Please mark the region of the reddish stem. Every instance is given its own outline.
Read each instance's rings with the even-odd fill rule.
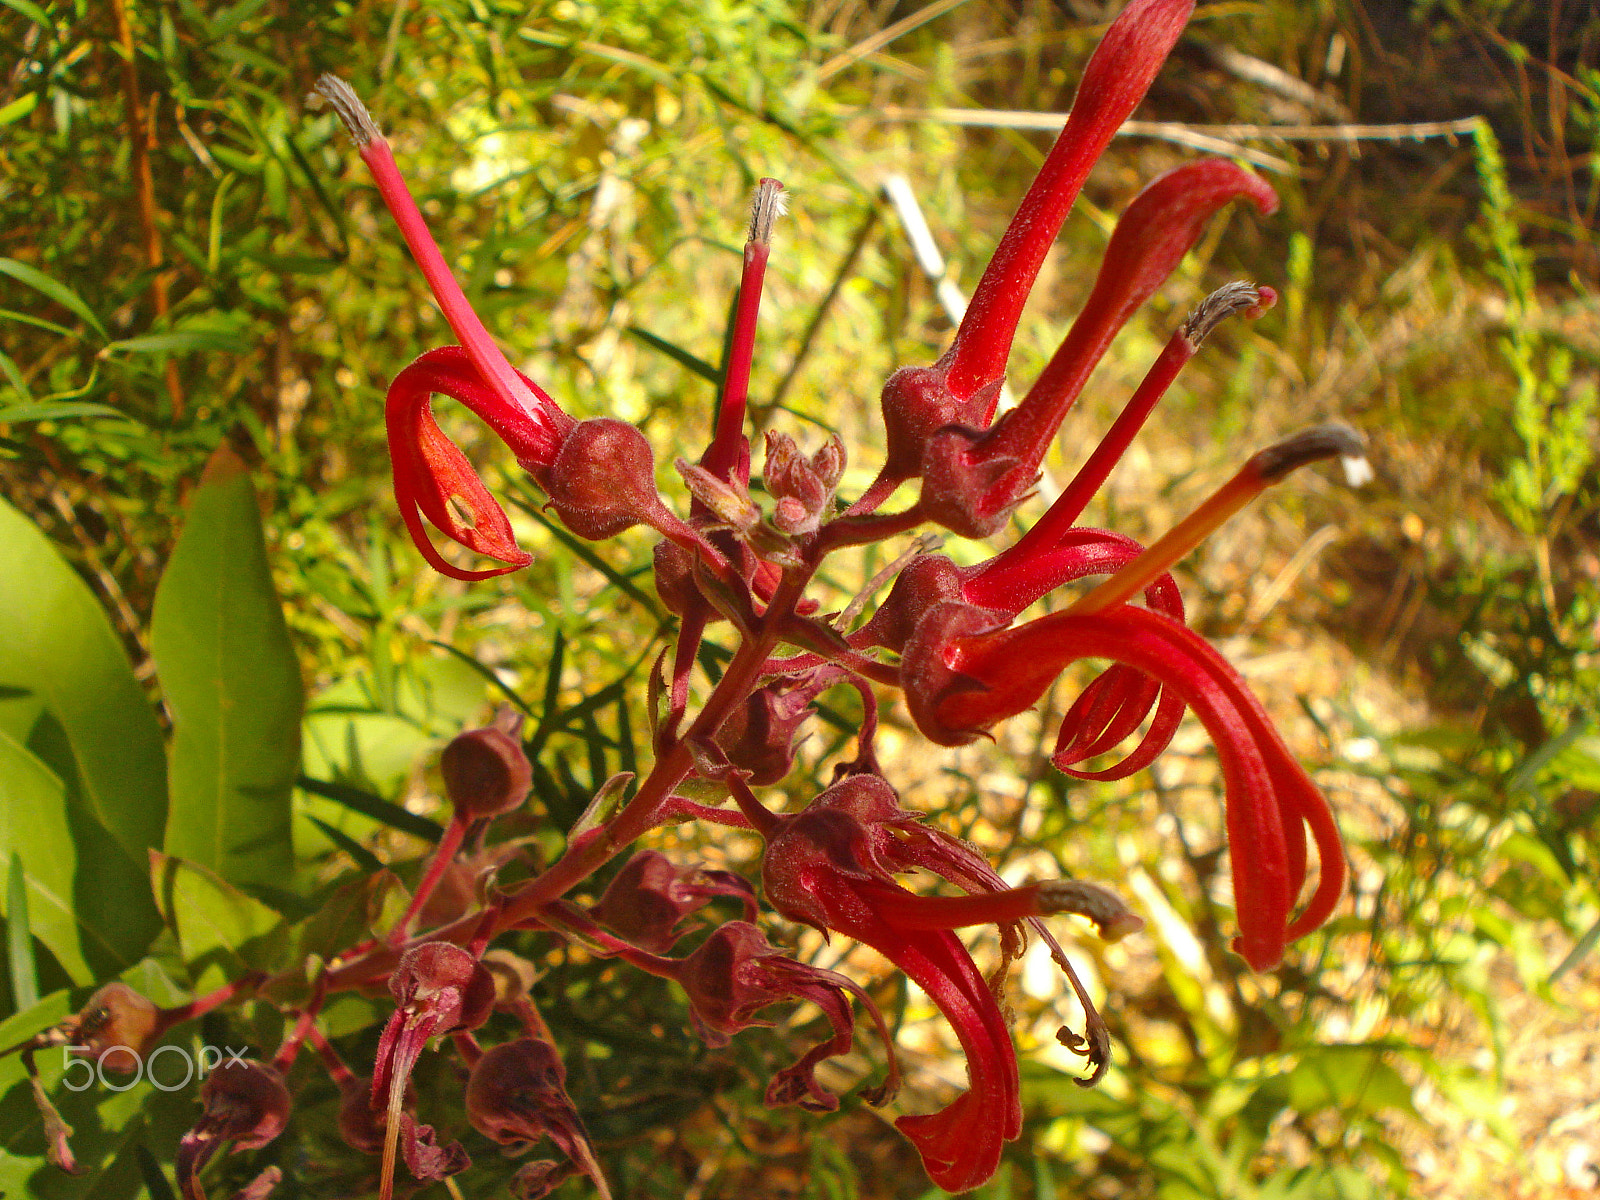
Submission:
[[[460,847],[470,822],[457,812],[447,827],[405,913],[386,938],[389,947],[398,947],[407,939],[412,925]]]
[[[778,180],[762,178],[752,202],[749,236],[744,249],[743,268],[715,434],[701,465],[719,477],[730,482],[742,457],[743,435],[757,321],[774,220],[782,210],[782,185]]]
[[[158,1030],[163,1033],[177,1024],[201,1016],[242,995],[253,995],[268,978],[267,973],[260,971],[251,971],[240,978],[186,1004],[158,1011]]]

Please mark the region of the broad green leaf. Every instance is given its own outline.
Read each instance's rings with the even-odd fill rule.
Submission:
[[[254,490],[242,462],[226,447],[214,454],[192,499],[185,524],[157,589],[152,622],[152,648],[159,678],[174,718],[166,851],[213,870],[232,883],[283,884],[292,873],[291,789],[299,769],[302,681],[269,570]]]
[[[160,843],[166,819],[166,765],[160,729],[118,639],[91,592],[40,531],[14,509],[0,501],[0,662],[0,726],[41,760],[65,787],[66,819],[79,862],[93,862],[94,869],[76,876],[71,898],[81,925],[97,935],[81,944],[95,975],[111,975],[138,960],[161,924],[148,890],[147,849]]]
[[[84,956],[83,941],[96,938],[95,930],[80,925],[73,898],[82,872],[69,821],[66,791],[60,779],[35,755],[0,729],[0,857],[20,866],[26,897],[27,923],[79,986],[92,983],[95,975]],[[17,920],[13,898],[8,896],[5,915],[11,932]],[[109,947],[102,957],[116,958]]]
[[[102,340],[110,340],[104,327],[86,303],[73,291],[36,268],[6,257],[0,257],[0,274],[8,275],[73,312],[98,333]]]
[[[235,978],[245,970],[275,968],[282,938],[273,935],[283,927],[283,919],[272,909],[235,888],[214,873],[194,863],[151,850],[150,857],[152,886],[162,913],[177,938],[180,955],[198,977],[202,967],[218,964],[227,978]]]

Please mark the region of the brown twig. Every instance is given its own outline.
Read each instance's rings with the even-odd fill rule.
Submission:
[[[154,145],[153,125],[146,121],[138,87],[136,59],[137,52],[126,10],[125,0],[111,0],[123,62],[123,86],[134,178],[136,183],[140,219],[144,234],[146,257],[151,268],[156,270],[151,283],[152,300],[158,318],[165,318],[170,310],[169,274],[159,269],[163,261],[163,252],[156,214],[153,179],[148,150]],[[168,357],[164,379],[172,402],[172,417],[177,419],[184,410],[184,396],[175,359]]]
[[[1241,157],[1265,169],[1294,174],[1295,168],[1285,160],[1238,144],[1242,141],[1269,140],[1284,142],[1345,143],[1455,138],[1473,134],[1480,118],[1468,117],[1447,121],[1383,124],[1199,124],[1130,120],[1121,125],[1118,136],[1142,136],[1171,141],[1200,149]],[[923,108],[884,106],[872,111],[881,120],[929,120],[949,124],[1058,131],[1066,122],[1065,114],[1042,112],[941,107]]]

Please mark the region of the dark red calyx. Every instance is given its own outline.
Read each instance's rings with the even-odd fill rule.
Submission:
[[[850,638],[857,647],[878,646],[900,652],[923,616],[932,606],[942,601],[961,599],[962,573],[951,560],[943,555],[926,554],[913,559],[898,576],[889,594],[867,623]]]
[[[229,1059],[208,1074],[198,1095],[204,1111],[199,1121],[181,1140],[174,1168],[183,1200],[205,1200],[205,1192],[197,1176],[222,1143],[234,1142],[234,1152],[258,1148],[274,1140],[286,1125],[291,1107],[291,1099],[278,1070],[254,1060]]]
[[[638,523],[656,524],[665,511],[654,481],[654,453],[640,430],[614,418],[593,418],[575,424],[564,438],[541,483],[558,515],[572,532],[588,540],[604,540]]]
[[[482,1025],[492,1010],[495,991],[494,977],[465,949],[447,942],[430,942],[415,947],[405,953],[390,980],[390,989],[402,1009],[436,1009],[441,1021],[431,1032],[436,1035],[460,1029],[474,1029]]]
[[[440,767],[447,793],[457,813],[467,821],[503,815],[521,806],[530,791],[532,779],[531,767],[518,738],[496,725],[462,732],[447,745],[441,756]]]

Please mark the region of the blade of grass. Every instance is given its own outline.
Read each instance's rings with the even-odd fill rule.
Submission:
[[[626,328],[627,332],[646,344],[671,358],[693,373],[707,380],[714,386],[720,386],[721,374],[715,367],[689,352],[638,326],[631,325]]]
[[[526,701],[506,684],[492,669],[469,654],[443,641],[430,640],[430,644],[448,652],[472,668],[487,682],[509,700],[512,705],[530,717],[534,715],[532,709]]]
[[[366,791],[330,781],[316,780],[302,774],[295,783],[304,790],[334,801],[352,810],[373,818],[401,831],[436,843],[443,835],[445,829],[440,824]]]
[[[518,495],[510,498],[514,505],[541,523],[559,541],[574,554],[603,575],[608,581],[643,607],[663,626],[668,619],[657,599],[644,592],[631,578],[607,563],[587,546],[545,515],[539,504],[532,503]]]
[[[352,858],[359,867],[369,872],[375,873],[385,869],[383,862],[368,849],[342,831],[313,815],[308,817],[330,841]]]
[[[38,983],[29,918],[25,874],[20,856],[13,851],[9,872],[6,927],[8,960],[14,1004],[17,1011],[22,1011],[37,1005],[39,998]]]
[[[74,291],[32,266],[6,257],[0,257],[0,274],[8,275],[24,285],[37,291],[77,315],[99,335],[102,341],[110,342],[109,334],[90,308]]]

